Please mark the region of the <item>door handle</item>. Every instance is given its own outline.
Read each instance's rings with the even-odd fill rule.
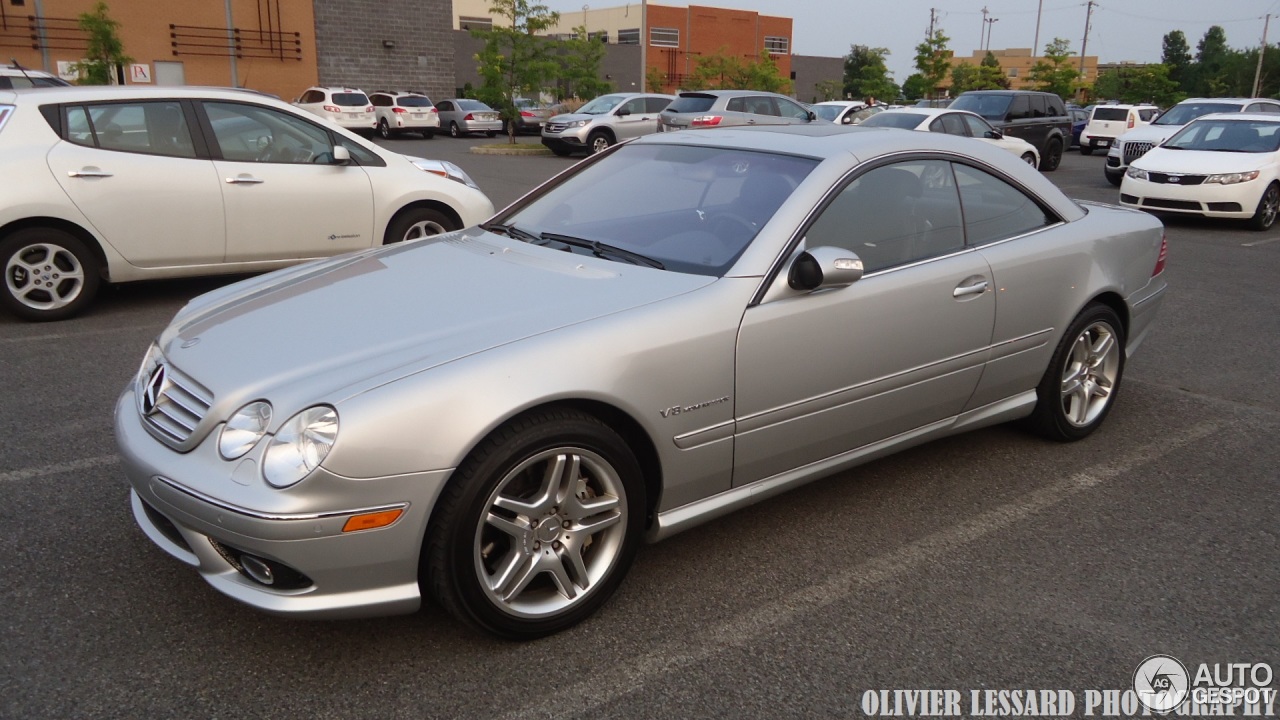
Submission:
[[[258,179],[251,176],[241,175],[241,176],[225,178],[225,182],[229,184],[260,184],[265,182],[264,180]]]
[[[953,298],[959,298],[971,295],[980,295],[988,290],[989,284],[986,280],[982,280],[969,285],[963,285],[956,287],[953,291]]]
[[[108,172],[97,170],[83,169],[79,171],[69,171],[67,176],[74,178],[100,178],[111,177],[114,175]]]

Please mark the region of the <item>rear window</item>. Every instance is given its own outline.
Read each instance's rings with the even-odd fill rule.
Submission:
[[[432,104],[428,97],[415,97],[411,96],[398,98],[398,105],[405,107],[431,107]]]
[[[1127,121],[1129,110],[1124,108],[1117,108],[1099,107],[1094,109],[1093,119],[1107,121]]]
[[[368,106],[370,103],[366,95],[362,93],[334,93],[332,97],[333,104],[344,107]]]
[[[710,109],[715,102],[716,97],[709,95],[681,95],[669,105],[663,112],[679,113],[694,112],[704,112]]]
[[[915,113],[899,112],[883,112],[866,119],[860,124],[865,127],[889,127],[905,129],[914,129],[924,121],[927,116]]]
[[[458,108],[462,110],[475,111],[484,111],[493,110],[489,106],[482,102],[476,100],[466,99],[458,99],[457,104]]]

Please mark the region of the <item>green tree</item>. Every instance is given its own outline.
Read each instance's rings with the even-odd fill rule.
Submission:
[[[902,92],[906,100],[913,102],[924,98],[932,92],[929,82],[924,76],[918,73],[913,73],[907,77],[902,86]]]
[[[1186,97],[1179,85],[1171,79],[1169,67],[1160,63],[1142,66],[1126,66],[1106,71],[1100,74],[1094,85],[1094,96],[1099,99],[1114,99],[1124,103],[1150,103],[1165,107],[1175,104]]]
[[[976,66],[966,63],[962,63],[953,67],[951,74],[952,83],[951,90],[953,96],[969,90],[1009,89],[1010,83],[993,53],[988,52],[980,64]]]
[[[813,102],[843,99],[843,83],[838,80],[824,80],[815,84],[815,94]]]
[[[743,60],[728,54],[723,46],[716,52],[698,57],[687,82],[691,86],[709,89],[745,89],[785,93],[790,90],[791,81],[783,76],[769,53],[763,51],[760,60]]]
[[[665,92],[666,80],[666,75],[657,67],[651,66],[647,68],[645,75],[645,84],[648,92],[659,93]]]
[[[1227,44],[1225,30],[1220,26],[1215,25],[1210,27],[1197,45],[1196,61],[1193,72],[1193,91],[1197,94],[1208,97],[1219,97],[1229,94],[1229,82],[1227,74],[1231,51]]]
[[[600,65],[607,51],[606,44],[590,37],[584,25],[574,28],[574,36],[561,44],[559,57],[560,65],[559,81],[561,98],[577,97],[585,100],[612,91],[612,84],[600,78]]]
[[[937,93],[938,89],[947,77],[951,66],[950,59],[952,52],[948,48],[949,39],[939,27],[923,42],[916,46],[915,67],[927,85],[926,97],[932,97]]]
[[[84,60],[75,65],[80,77],[77,83],[87,85],[111,85],[114,68],[130,63],[134,59],[124,54],[123,44],[118,35],[120,23],[109,16],[109,9],[105,2],[98,2],[91,11],[81,14],[78,18],[78,24],[88,35]]]
[[[1167,67],[1170,79],[1178,83],[1183,91],[1189,91],[1188,83],[1191,79],[1192,55],[1185,34],[1180,30],[1174,30],[1164,36],[1162,44],[1162,58],[1161,63]]]
[[[849,54],[844,57],[844,69],[843,88],[844,96],[859,100],[869,97],[892,98],[896,97],[897,87],[892,80],[886,64],[886,57],[890,51],[884,48],[875,48],[864,45],[852,45]]]
[[[490,11],[497,20],[488,30],[471,30],[472,35],[485,41],[482,50],[476,56],[478,71],[484,83],[476,92],[478,98],[498,109],[507,127],[510,143],[514,143],[516,122],[519,112],[514,103],[514,98],[539,93],[544,85],[559,71],[560,65],[553,53],[554,45],[538,36],[559,22],[559,14],[550,10],[547,6],[528,0],[491,0]]]
[[[1070,98],[1081,84],[1078,67],[1071,59],[1075,52],[1068,50],[1068,40],[1061,38],[1056,38],[1046,45],[1042,59],[1035,63],[1028,73],[1028,79],[1035,89],[1057,94],[1063,98]]]

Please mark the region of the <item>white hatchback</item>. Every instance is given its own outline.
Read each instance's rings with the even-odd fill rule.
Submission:
[[[409,157],[383,149],[279,101],[239,89],[117,86],[52,88],[0,91],[0,174],[22,181],[6,183],[0,210],[0,266],[4,273],[0,303],[27,320],[56,320],[76,314],[90,302],[100,283],[270,270],[344,252],[428,236],[473,225],[493,214],[493,205],[464,172],[452,163]]]
[[[1135,128],[1149,125],[1159,114],[1159,108],[1153,105],[1127,105],[1114,104],[1094,106],[1088,122],[1080,134],[1079,145],[1081,154],[1089,155],[1096,149],[1107,150],[1119,136]]]
[[[374,109],[378,133],[385,139],[402,136],[407,133],[419,133],[426,139],[431,139],[440,127],[439,115],[431,100],[425,95],[419,93],[391,91],[375,91],[368,96]]]
[[[303,92],[293,104],[300,108],[330,121],[343,128],[364,134],[371,134],[377,126],[374,108],[368,96],[360,89],[340,87],[312,87]]]

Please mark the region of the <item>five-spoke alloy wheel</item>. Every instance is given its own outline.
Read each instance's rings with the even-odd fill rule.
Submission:
[[[1064,335],[1037,390],[1037,405],[1030,421],[1035,429],[1051,439],[1066,441],[1082,439],[1099,427],[1114,404],[1122,376],[1125,357],[1125,340],[1123,327],[1115,311],[1105,305],[1095,303],[1086,307],[1070,326]]]

